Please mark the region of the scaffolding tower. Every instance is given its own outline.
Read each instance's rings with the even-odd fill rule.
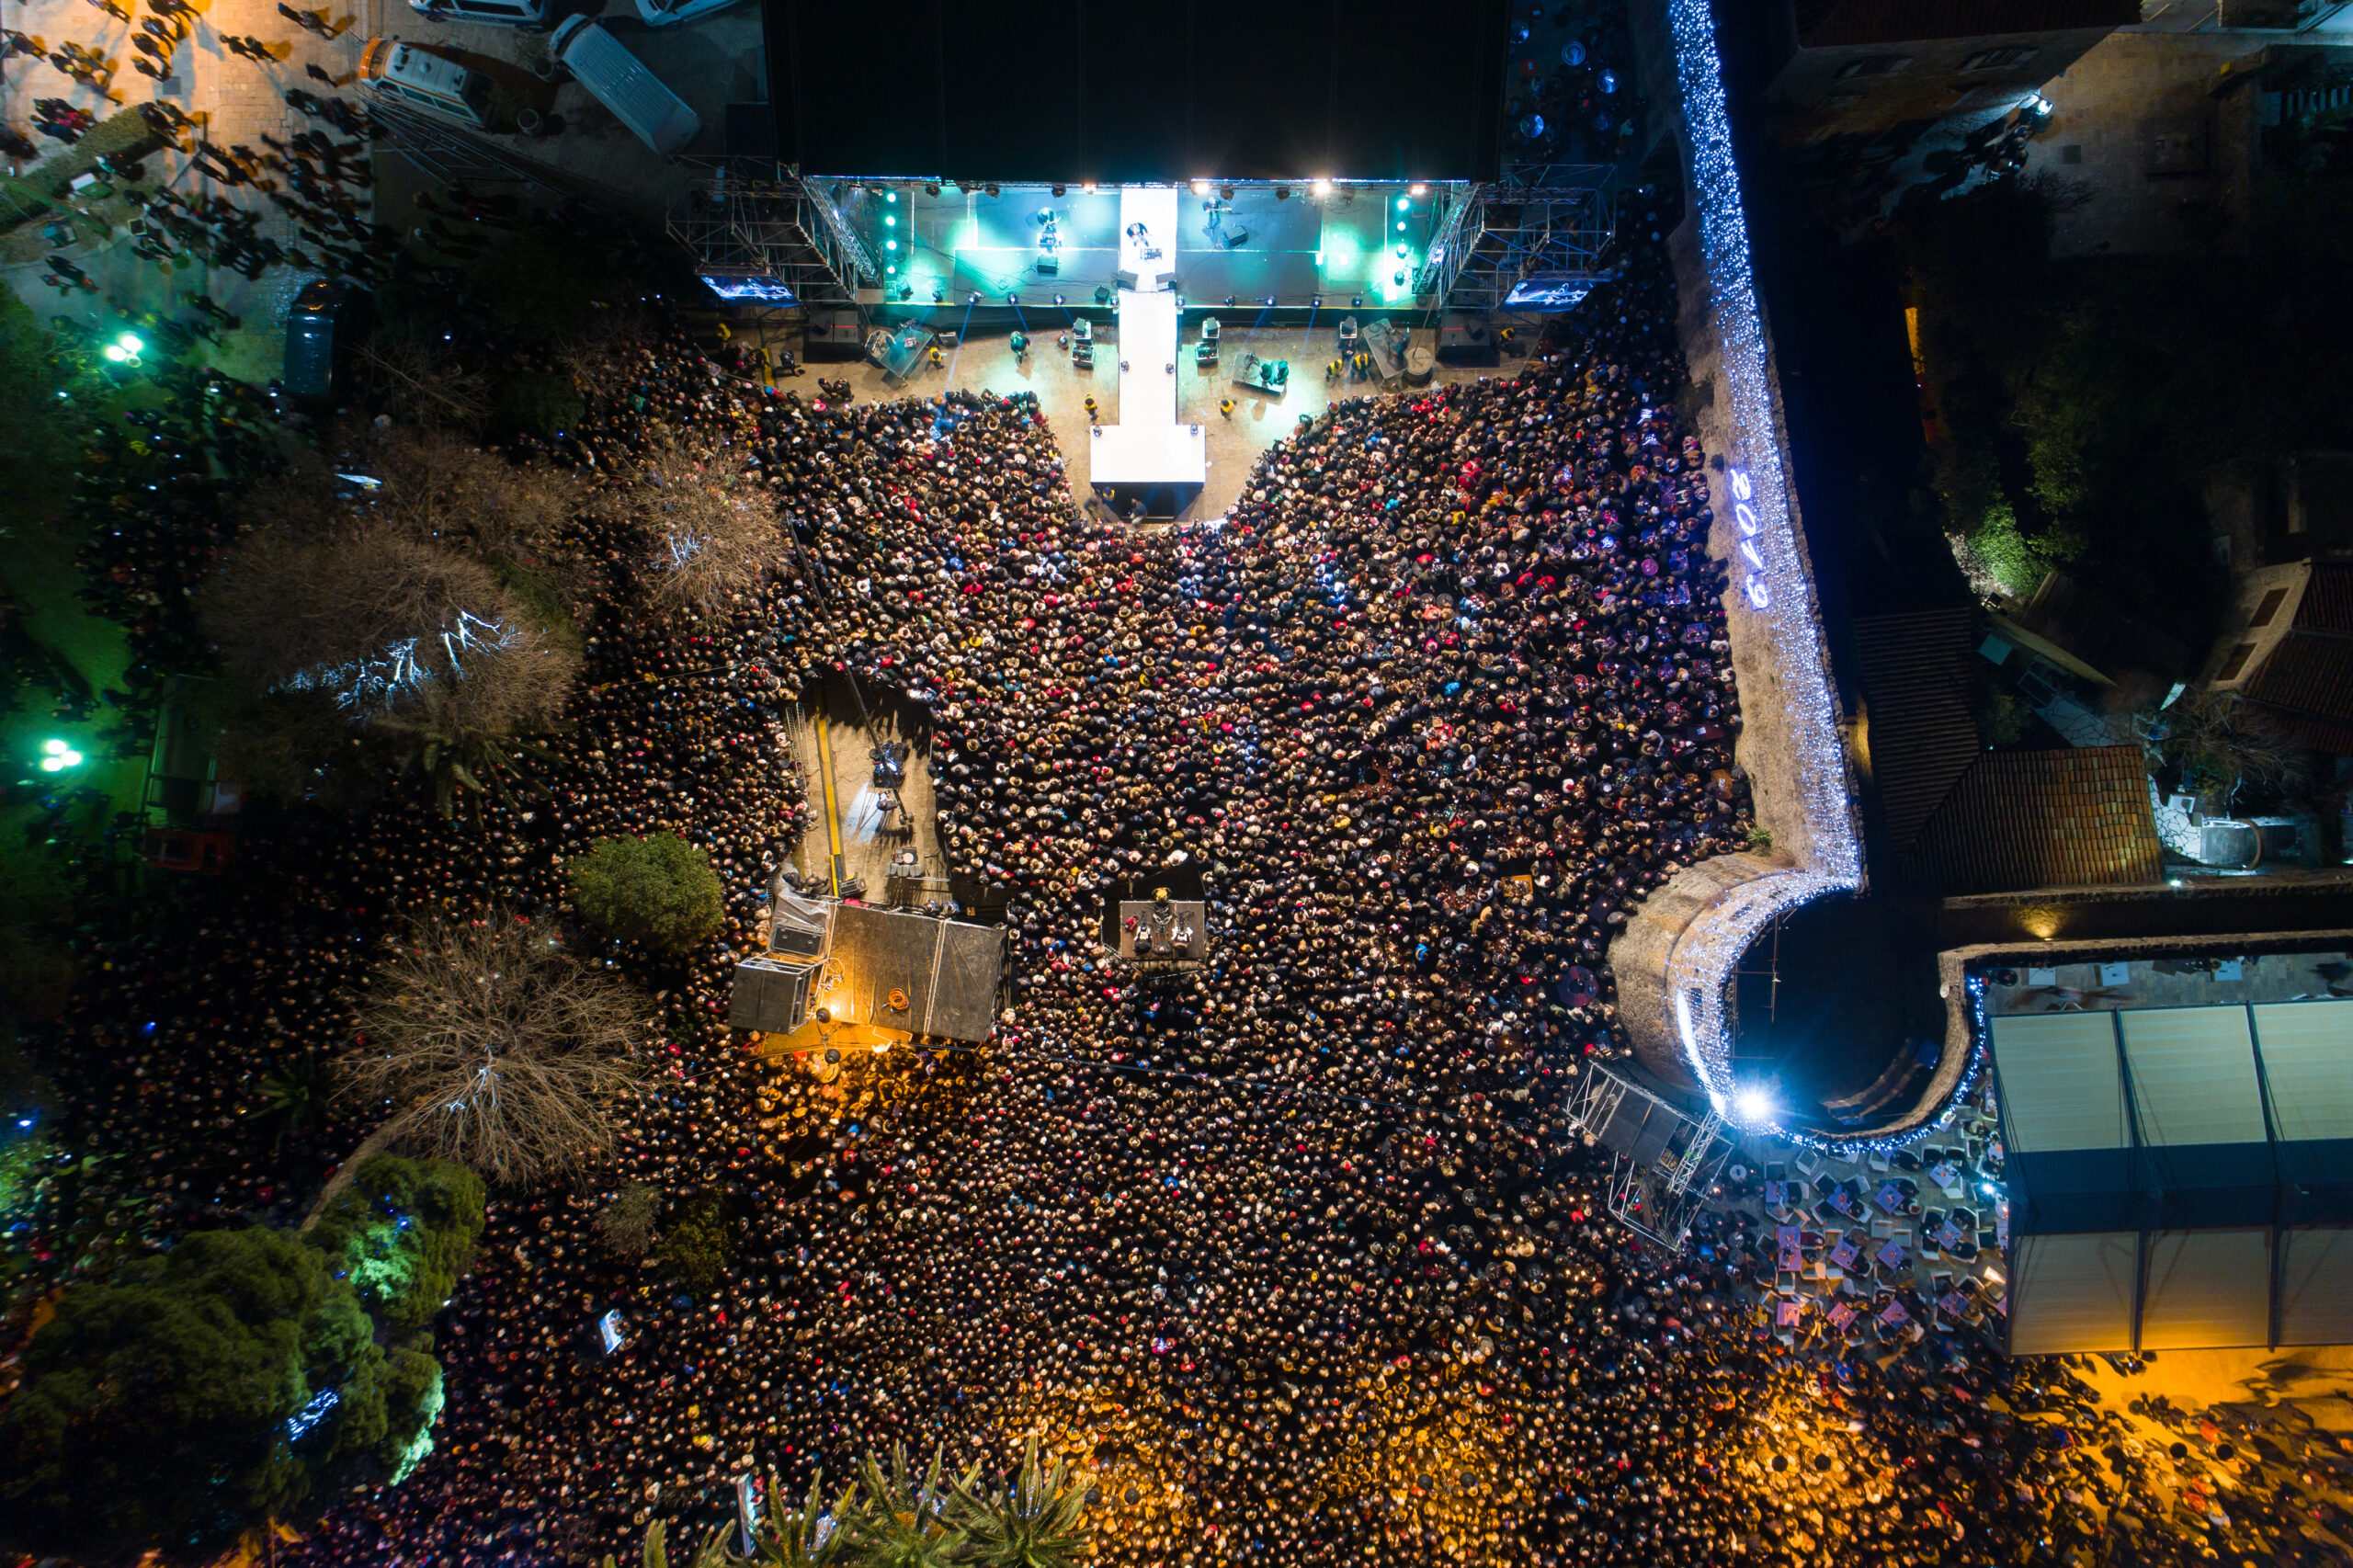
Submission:
[[[1417,289],[1437,299],[1440,310],[1494,313],[1509,308],[1513,290],[1533,278],[1597,284],[1610,276],[1603,265],[1614,235],[1614,169],[1611,165],[1533,165],[1513,166],[1497,183],[1461,186],[1449,191],[1449,208],[1439,219]]]
[[[1587,1143],[1608,1148],[1613,1161],[1608,1199],[1611,1214],[1639,1235],[1674,1253],[1683,1250],[1694,1219],[1709,1199],[1733,1147],[1722,1117],[1711,1110],[1695,1117],[1661,1096],[1606,1066],[1588,1065],[1568,1096],[1564,1108],[1569,1130]]]
[[[882,272],[871,251],[845,221],[835,205],[812,187],[793,166],[760,160],[733,158],[705,163],[706,175],[691,181],[685,203],[665,215],[665,233],[691,252],[702,272],[752,274],[780,279],[800,304],[855,308],[864,324],[861,291],[878,288]]]
[[[378,144],[399,152],[427,176],[442,184],[477,187],[522,186],[549,195],[604,201],[610,199],[565,178],[553,170],[449,121],[403,104],[386,95],[377,95],[367,107]]]

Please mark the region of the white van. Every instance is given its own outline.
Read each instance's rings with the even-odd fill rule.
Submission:
[[[377,93],[483,130],[490,126],[492,86],[487,77],[414,44],[379,38],[367,42],[360,62],[360,76]]]
[[[434,19],[512,27],[528,30],[546,30],[551,0],[408,0],[412,9],[420,15]]]
[[[574,16],[558,26],[550,41],[554,60],[647,145],[666,157],[687,145],[701,127],[698,115],[603,28],[585,16]]]

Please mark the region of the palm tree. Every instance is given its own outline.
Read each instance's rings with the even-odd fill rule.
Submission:
[[[956,1488],[955,1516],[967,1535],[961,1561],[971,1568],[1073,1568],[1087,1555],[1091,1540],[1084,1522],[1088,1495],[1088,1480],[1072,1476],[1065,1462],[1057,1459],[1050,1470],[1040,1470],[1035,1437],[1026,1441],[1022,1464],[1008,1491],[981,1494],[971,1489],[971,1475]]]
[[[965,1534],[949,1506],[978,1477],[977,1464],[961,1480],[942,1484],[942,1453],[937,1448],[927,1473],[919,1487],[909,1477],[904,1446],[894,1446],[888,1474],[870,1453],[864,1461],[865,1505],[856,1522],[855,1560],[860,1568],[951,1568],[961,1561]]]
[[[304,1128],[324,1117],[333,1091],[333,1071],[330,1062],[315,1055],[304,1055],[270,1070],[262,1080],[259,1092],[264,1106],[259,1115],[276,1125],[273,1146],[281,1144],[288,1134]]]

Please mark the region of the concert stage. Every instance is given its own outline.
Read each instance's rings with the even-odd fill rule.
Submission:
[[[1312,183],[1116,187],[1066,187],[1060,197],[1048,186],[999,186],[999,195],[946,186],[934,197],[920,181],[820,183],[843,217],[892,270],[864,302],[870,314],[912,315],[938,305],[962,307],[978,292],[981,308],[1002,308],[1016,296],[1024,311],[1048,306],[1061,294],[1071,310],[1094,306],[1097,290],[1118,288],[1126,191],[1153,189],[1170,199],[1162,225],[1154,228],[1185,310],[1219,309],[1233,325],[1248,324],[1238,313],[1274,299],[1278,310],[1307,309],[1320,296],[1328,309],[1419,311],[1433,303],[1414,289],[1446,204],[1461,194],[1453,185],[1340,183],[1320,197]]]
[[[1179,308],[1168,277],[1175,264],[1169,235],[1177,228],[1178,197],[1170,187],[1131,187],[1121,191],[1117,267],[1121,285],[1117,297],[1118,330],[1110,349],[1120,362],[1118,425],[1097,427],[1090,438],[1089,483],[1095,494],[1126,516],[1172,517],[1199,494],[1207,477],[1206,439],[1200,425],[1178,421]]]

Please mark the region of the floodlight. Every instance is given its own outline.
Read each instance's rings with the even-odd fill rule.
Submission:
[[[1313,296],[1311,301],[1311,309],[1320,309],[1324,303],[1322,296]]]
[[[899,199],[898,194],[894,189],[885,192],[885,199],[887,203],[896,203]],[[895,219],[888,221],[895,222]]]
[[[1313,194],[1319,198],[1330,196],[1334,188],[1331,181],[1327,179],[1316,179],[1313,186]]]
[[[1427,194],[1427,186],[1422,183],[1415,183],[1409,187],[1410,194],[1414,197],[1418,198]]]
[[[1737,1118],[1743,1124],[1751,1127],[1760,1127],[1769,1124],[1777,1108],[1770,1092],[1758,1085],[1748,1085],[1735,1091],[1734,1108]]]
[[[1191,189],[1194,195],[1204,196],[1208,195],[1212,187],[1211,182],[1205,179],[1196,179],[1191,182]]]
[[[116,341],[128,354],[137,354],[142,351],[144,346],[142,341],[135,333],[124,332],[119,335]]]
[[[1065,302],[1065,298],[1062,293],[1058,293],[1053,296],[1053,303],[1057,306],[1063,306]]]
[[[118,363],[125,362],[130,357],[127,351],[117,345],[107,345],[102,351],[103,357],[111,362]]]
[[[1409,198],[1400,197],[1396,203],[1396,209],[1400,211],[1405,211],[1410,210],[1411,202]]]

